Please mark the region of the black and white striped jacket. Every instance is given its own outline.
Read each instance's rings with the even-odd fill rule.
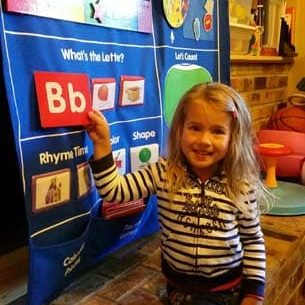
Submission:
[[[164,188],[166,160],[162,158],[156,163],[150,164],[134,172],[122,176],[118,173],[111,154],[99,160],[90,162],[97,188],[104,201],[111,202],[126,202],[156,194],[158,205],[158,217],[161,229],[161,247],[163,272],[170,281],[186,287],[200,287],[210,289],[217,287],[241,278],[241,287],[244,293],[263,297],[264,293],[265,273],[265,247],[257,211],[250,216],[243,214],[226,195],[225,188],[225,178],[216,176],[203,182],[189,172],[189,184],[187,188],[182,188],[171,197],[168,190]],[[245,204],[254,211],[258,210],[254,191],[249,190],[245,199]]]

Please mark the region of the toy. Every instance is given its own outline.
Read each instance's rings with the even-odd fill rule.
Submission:
[[[293,131],[301,132],[305,133],[305,95],[301,93],[297,93],[289,96],[287,100],[288,105],[292,105],[286,108],[282,108],[278,110],[273,114],[271,116],[267,124],[268,129],[280,130]]]
[[[268,122],[267,127],[268,129],[292,131],[301,132],[305,133],[305,110],[299,107],[291,107],[289,108],[284,108],[277,111],[272,115],[271,116]]]
[[[277,159],[280,157],[287,156],[291,154],[292,150],[288,147],[282,144],[270,142],[268,143],[269,142],[265,143],[260,143],[257,145],[257,149],[258,153],[262,156],[263,161],[265,170],[266,172],[265,185],[270,188],[277,188],[278,186],[277,180],[276,177],[276,171]]]
[[[262,129],[257,134],[258,143],[275,143],[281,144],[291,149],[291,154],[284,156],[277,156],[276,173],[276,177],[289,178],[294,178],[298,180],[301,184],[305,185],[305,133],[297,132],[293,131]],[[265,168],[263,165],[263,171]]]

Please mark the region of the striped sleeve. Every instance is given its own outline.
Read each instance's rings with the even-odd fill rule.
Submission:
[[[155,193],[156,186],[155,185],[154,172],[156,172],[159,164],[157,163],[143,167],[137,171],[123,175],[119,173],[114,162],[112,154],[110,154],[99,160],[89,159],[98,192],[105,201],[112,202],[126,202],[143,198],[145,198]]]
[[[251,211],[250,215],[241,214],[239,218],[239,224],[240,236],[244,251],[243,260],[243,275],[242,290],[245,295],[255,295],[260,297],[264,297],[265,284],[266,262],[266,257],[264,239],[260,224],[259,217],[258,208],[255,193],[254,191],[249,191],[248,197],[245,201]]]

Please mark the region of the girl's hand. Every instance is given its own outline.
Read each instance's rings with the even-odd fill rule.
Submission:
[[[110,132],[107,120],[105,118],[100,112],[96,110],[93,110],[88,112],[88,116],[90,121],[89,125],[86,125],[85,128],[89,136],[93,143],[94,149],[94,159],[96,160],[101,158],[107,155],[111,152],[110,133]]]
[[[259,300],[253,297],[247,296],[249,297],[244,297],[240,305],[263,305],[263,301],[261,300]]]

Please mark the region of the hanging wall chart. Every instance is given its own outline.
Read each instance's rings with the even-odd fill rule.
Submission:
[[[5,81],[6,96],[11,118],[17,158],[23,185],[24,201],[19,204],[25,206],[29,229],[28,235],[30,259],[28,290],[28,305],[39,305],[48,303],[83,272],[101,260],[105,255],[138,238],[151,234],[159,229],[154,196],[144,201],[131,202],[116,209],[112,203],[102,202],[97,195],[88,163],[92,150],[92,145],[83,127],[88,121],[86,113],[93,107],[103,112],[110,124],[113,155],[120,172],[125,173],[138,168],[148,162],[155,162],[165,151],[166,136],[176,106],[183,93],[196,83],[215,81],[229,83],[228,1],[206,0],[165,1],[157,0],[110,1],[106,0],[50,1],[37,0],[17,1],[8,0],[1,4],[1,37],[2,69]]]

